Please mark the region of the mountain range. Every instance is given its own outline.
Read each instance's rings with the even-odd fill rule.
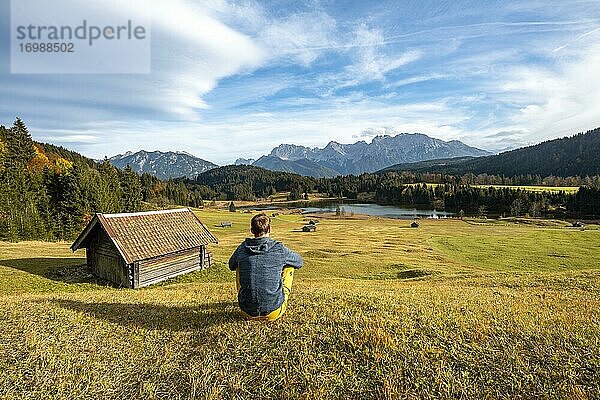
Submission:
[[[124,168],[128,165],[139,174],[144,173],[148,173],[162,179],[182,177],[194,178],[198,175],[209,170],[217,167],[217,165],[208,161],[199,158],[185,152],[166,152],[156,151],[148,152],[143,150],[134,153],[128,152],[114,156],[108,159],[111,164],[119,168]]]
[[[358,174],[366,172],[374,172],[395,164],[415,162],[435,159],[461,157],[469,156],[476,157],[490,155],[491,153],[465,144],[457,140],[445,141],[417,133],[412,134],[401,133],[394,135],[379,135],[374,137],[370,144],[362,140],[352,144],[343,144],[332,141],[323,148],[316,147],[312,148],[290,144],[283,144],[273,149],[269,155],[261,157],[257,160],[237,159],[236,164],[249,164],[272,170],[290,172],[313,177],[330,177],[339,175]]]
[[[343,144],[333,141],[322,148],[313,148],[291,144],[282,144],[273,149],[270,153],[256,160],[241,158],[235,161],[235,165],[251,165],[274,171],[288,172],[311,177],[330,177],[368,172],[374,172],[399,163],[407,163],[427,160],[468,156],[477,157],[492,154],[487,151],[471,147],[457,140],[445,141],[422,134],[401,133],[394,135],[379,135],[374,137],[371,142],[361,141],[351,144]],[[217,165],[184,152],[168,152],[154,151],[150,152],[142,150],[134,153],[129,152],[109,158],[110,163],[119,168],[125,168],[128,164],[138,173],[149,173],[163,179],[182,177],[193,179],[199,174],[217,167]]]
[[[600,127],[573,136],[550,140],[534,145],[494,155],[480,155],[485,152],[456,141],[446,142],[418,134],[376,137],[371,144],[363,142],[347,145],[332,142],[322,149],[291,145],[281,145],[273,149],[270,154],[255,160],[238,160],[237,164],[250,165],[267,169],[315,177],[328,177],[341,174],[342,167],[350,167],[355,173],[362,167],[374,172],[401,171],[440,173],[461,176],[467,173],[512,176],[523,175],[556,176],[563,177],[600,175]],[[129,152],[108,159],[115,167],[123,168],[129,164],[138,173],[147,172],[162,179],[185,176],[193,179],[198,176],[219,167],[212,163],[183,152],[140,151],[135,153]],[[46,152],[55,153],[70,160],[78,157],[92,166],[93,161],[63,148],[47,144],[39,144],[48,148]],[[438,157],[415,162],[403,162],[376,169],[395,157],[405,159],[412,160],[416,158]],[[395,150],[391,144],[405,143],[403,147]],[[452,151],[452,157],[438,158]],[[475,154],[459,156],[465,152]],[[413,149],[413,153],[408,152],[407,148]]]

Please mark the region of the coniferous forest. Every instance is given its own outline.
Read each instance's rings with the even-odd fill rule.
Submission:
[[[98,164],[75,153],[55,146],[38,144],[33,141],[23,121],[17,119],[11,128],[0,127],[0,191],[2,195],[0,199],[0,235],[2,239],[16,240],[31,239],[62,240],[71,238],[80,231],[84,223],[90,219],[94,212],[128,212],[141,210],[141,186],[139,176],[130,169],[118,170],[106,162]]]
[[[110,213],[139,211],[145,208],[162,208],[174,205],[201,207],[214,200],[266,200],[277,193],[286,192],[288,200],[299,200],[314,192],[334,197],[353,199],[360,201],[428,207],[440,210],[461,211],[474,215],[551,216],[575,218],[600,218],[600,180],[599,176],[571,177],[529,175],[507,176],[468,173],[460,176],[438,173],[425,173],[405,171],[385,171],[377,173],[326,178],[311,178],[290,173],[270,171],[253,166],[225,166],[208,171],[191,180],[182,178],[163,181],[146,173],[140,176],[128,167],[122,170],[117,169],[106,160],[98,163],[75,152],[56,146],[34,142],[24,122],[18,118],[11,127],[0,126],[0,239],[13,241],[33,239],[50,240],[71,240],[96,212]],[[479,185],[510,184],[581,185],[576,193],[560,192],[539,192]]]
[[[491,185],[490,181],[509,181],[504,177],[467,175],[460,177],[448,175],[389,171],[380,173],[342,176],[333,178],[311,178],[288,173],[268,171],[254,166],[241,165],[221,167],[202,174],[194,181],[185,181],[187,187],[222,200],[250,200],[265,199],[277,192],[284,191],[289,192],[288,200],[302,200],[306,193],[315,192],[325,194],[329,197],[342,198],[367,202],[413,206],[458,212],[462,210],[473,215],[487,214],[513,216],[528,215],[534,217],[547,216],[593,218],[600,216],[600,183],[599,177],[571,178],[569,182],[590,182],[575,194],[564,191],[552,192],[537,192],[511,188],[479,185]]]

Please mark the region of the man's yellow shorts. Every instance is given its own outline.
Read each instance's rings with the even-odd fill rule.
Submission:
[[[282,280],[284,296],[284,301],[279,308],[264,316],[252,316],[246,313],[242,310],[240,310],[244,316],[246,318],[250,320],[259,320],[274,321],[281,317],[284,313],[286,311],[288,299],[291,291],[293,281],[294,267],[285,267],[282,272]],[[240,287],[240,283],[239,270],[236,270],[236,285],[239,293]]]

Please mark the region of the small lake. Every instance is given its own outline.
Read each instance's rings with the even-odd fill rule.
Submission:
[[[446,218],[454,214],[444,211],[410,208],[404,208],[396,206],[372,204],[363,204],[357,203],[355,204],[339,204],[340,210],[346,214],[362,214],[381,217],[403,219],[426,218]],[[303,214],[330,212],[336,212],[338,204],[327,205],[323,205],[316,207],[302,207]]]
[[[380,217],[402,219],[427,218],[447,218],[453,216],[455,213],[427,209],[407,208],[391,205],[384,205],[364,203],[354,203],[331,201],[318,202],[310,202],[294,203],[274,205],[267,205],[255,207],[247,207],[257,210],[276,210],[282,208],[296,208],[301,209],[303,214],[312,214],[330,212],[336,213],[338,205],[345,215],[356,214],[361,214]]]

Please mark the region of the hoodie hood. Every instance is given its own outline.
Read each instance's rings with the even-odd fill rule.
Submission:
[[[244,242],[244,249],[247,253],[252,254],[259,254],[268,252],[277,242],[269,237],[263,237],[259,238],[246,238]]]

